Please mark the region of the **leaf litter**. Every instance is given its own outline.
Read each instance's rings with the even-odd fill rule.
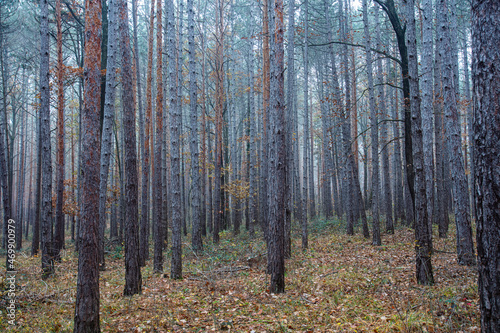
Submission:
[[[153,273],[151,258],[142,270],[143,286],[142,294],[129,297],[123,297],[124,273],[123,257],[107,255],[106,271],[100,273],[100,318],[102,332],[369,332],[479,332],[479,315],[476,271],[474,267],[458,266],[454,252],[454,234],[446,239],[434,239],[435,252],[432,259],[436,284],[432,286],[419,286],[414,277],[414,235],[412,229],[400,228],[392,235],[383,235],[383,246],[375,247],[361,236],[347,236],[338,232],[317,232],[310,235],[310,248],[304,252],[300,248],[300,235],[294,234],[292,257],[286,261],[286,294],[269,294],[265,244],[260,238],[250,239],[246,233],[235,238],[228,232],[222,232],[219,246],[206,242],[204,252],[199,255],[194,254],[186,242],[183,249],[183,280],[171,280],[167,274]],[[77,256],[71,244],[62,254],[62,261],[56,264],[56,275],[44,281],[40,279],[40,258],[18,255],[16,327],[9,326],[4,311],[0,316],[0,328],[7,328],[14,332],[72,332],[76,289]],[[0,303],[3,309],[7,301],[3,275]],[[169,272],[169,267],[165,264],[165,272]]]

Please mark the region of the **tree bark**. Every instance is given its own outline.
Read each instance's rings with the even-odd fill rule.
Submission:
[[[295,0],[289,0],[288,4],[289,10],[287,38],[288,42],[287,53],[287,69],[288,73],[287,80],[287,102],[286,100],[287,116],[286,133],[287,151],[292,153],[287,154],[287,180],[286,184],[287,188],[287,208],[290,215],[293,210],[293,217],[301,223],[304,216],[302,206],[302,198],[300,188],[300,180],[298,176],[298,147],[297,132],[294,132],[297,125],[295,119],[297,112],[296,101],[296,88],[295,55]],[[286,258],[291,258],[291,227],[292,219],[287,217],[285,231],[285,254]]]
[[[441,61],[439,58],[439,51],[440,45],[438,39],[436,42],[434,66],[434,101],[433,105],[434,117],[434,125],[435,147],[436,151],[445,151],[443,127],[443,107],[441,69]],[[436,210],[435,215],[437,220],[439,221],[438,230],[440,238],[446,238],[447,236],[449,224],[449,216],[445,200],[446,200],[445,167],[445,154],[436,154],[435,170],[436,182]]]
[[[500,194],[498,188],[500,176],[500,108],[499,104],[500,96],[500,54],[498,46],[500,42],[500,4],[493,0],[482,1],[474,0],[472,4],[472,64],[474,107],[474,140],[473,163],[475,167],[474,179],[477,234],[479,285],[478,289],[480,297],[481,323],[481,332],[500,332],[500,326],[500,272],[498,268],[500,264],[500,214]]]
[[[100,167],[99,207],[99,257],[100,269],[104,271],[105,265],[104,249],[105,237],[104,235],[106,222],[106,206],[108,178],[109,173],[112,143],[112,134],[115,115],[115,88],[116,66],[116,49],[117,31],[118,9],[117,0],[109,0],[108,5],[108,34],[106,84],[104,107],[104,116],[102,130],[101,146]]]
[[[56,190],[57,194],[56,203],[55,235],[54,236],[54,260],[61,261],[60,252],[64,245],[64,224],[63,201],[64,179],[64,168],[65,164],[64,155],[64,89],[63,79],[64,71],[62,44],[62,33],[61,10],[61,0],[56,0],[56,15],[57,37],[57,86],[58,90],[57,107],[58,112],[57,123],[57,135]]]
[[[411,204],[413,207],[415,204],[415,197],[414,180],[415,176],[413,168],[413,163],[411,127],[412,122],[410,106],[410,92],[408,75],[408,52],[405,38],[406,26],[402,26],[393,0],[373,0],[378,3],[386,13],[392,25],[396,35],[400,59],[401,72],[403,85],[404,109],[404,145],[406,180],[406,185],[409,192]]]
[[[121,63],[123,111],[124,147],[125,197],[126,202],[125,213],[125,278],[124,295],[128,296],[141,293],[142,287],[142,281],[139,260],[139,232],[138,209],[138,186],[137,163],[136,138],[135,124],[136,122],[136,113],[133,84],[133,77],[130,40],[129,33],[127,4],[126,0],[120,0],[120,18],[119,23],[121,55]]]
[[[35,202],[33,228],[33,233],[31,251],[31,256],[34,256],[38,254],[40,243],[40,228],[41,206],[41,140],[41,107],[39,114],[35,116],[36,128],[36,134],[37,142],[36,147],[37,161],[35,181]],[[3,186],[2,189],[3,192]]]
[[[139,240],[139,263],[141,267],[145,267],[145,262],[149,257],[149,236],[148,232],[149,226],[149,219],[150,183],[149,178],[151,165],[150,162],[149,137],[146,141],[146,131],[149,136],[149,129],[151,120],[151,113],[149,119],[145,119],[146,117],[143,106],[142,93],[142,77],[140,67],[138,38],[137,9],[137,0],[132,0],[132,6],[133,30],[134,48],[134,63],[137,85],[137,91],[139,114],[139,121],[141,156],[142,161],[141,204],[141,208]],[[152,38],[151,34],[148,38],[148,45]],[[150,51],[148,49],[148,61]],[[154,17],[154,10],[151,16]]]
[[[363,0],[363,12],[364,34],[366,46],[366,60],[367,66],[368,88],[369,100],[371,132],[372,169],[372,223],[373,233],[372,244],[377,246],[381,245],[379,210],[379,201],[378,197],[380,181],[379,180],[379,164],[378,141],[378,118],[377,111],[375,107],[375,102],[373,82],[372,56],[371,53],[371,44],[368,19],[368,6],[366,0]]]
[[[270,124],[269,147],[269,176],[268,180],[269,188],[269,240],[268,244],[269,248],[270,271],[271,275],[270,292],[275,293],[283,293],[285,289],[284,231],[285,203],[286,161],[285,128],[284,70],[284,55],[283,38],[284,34],[283,13],[283,0],[275,0],[273,9],[270,19],[273,32],[271,40],[272,51],[271,58],[270,83],[270,115],[269,120]]]
[[[154,161],[153,198],[154,202],[153,205],[154,249],[154,270],[158,272],[163,272],[163,260],[164,234],[168,232],[163,227],[163,218],[164,210],[162,196],[162,167],[163,163],[162,154],[163,128],[163,63],[162,54],[163,50],[162,35],[162,0],[157,0],[157,62],[156,77],[157,83],[156,87],[157,91],[156,102],[156,137]]]
[[[422,40],[423,38],[422,61],[422,99],[421,109],[422,115],[422,129],[424,156],[424,171],[425,175],[427,206],[429,222],[429,226],[432,234],[432,228],[434,213],[434,185],[433,136],[433,131],[432,127],[433,119],[433,108],[432,104],[433,98],[433,78],[432,74],[433,66],[433,29],[432,0],[424,0],[422,3],[423,27]]]
[[[95,332],[100,332],[99,313],[99,271],[98,267],[99,235],[98,223],[99,219],[99,168],[100,146],[100,101],[101,37],[101,0],[93,1],[87,0],[85,4],[85,47],[84,70],[84,105],[81,124],[82,142],[82,165],[81,219],[79,237],[80,246],[79,251],[77,289],[74,324],[74,333]]]
[[[52,232],[51,228],[52,220],[52,173],[50,131],[50,112],[49,63],[49,38],[48,15],[48,7],[47,0],[41,0],[40,4],[41,8],[41,51],[40,78],[41,104],[40,109],[41,125],[40,129],[41,151],[41,212],[40,223],[41,231],[42,265],[43,277],[47,279],[54,271],[52,253]],[[2,146],[6,141],[2,131],[0,139],[0,162],[2,165],[2,191],[4,195],[4,209],[5,211],[4,220],[6,224],[11,215],[10,201],[8,186],[7,164],[5,160],[5,147]],[[5,128],[2,123],[1,130]]]
[[[420,100],[417,53],[416,34],[414,11],[414,0],[406,0],[407,19],[408,23],[407,30],[408,62],[409,68],[410,100],[412,119],[412,145],[413,159],[415,174],[415,234],[416,242],[415,246],[416,254],[416,276],[418,284],[430,285],[434,284],[432,265],[431,261],[432,249],[432,235],[430,232],[427,207],[424,162],[422,123],[420,104]]]
[[[223,46],[224,41],[223,2],[222,0],[218,0],[216,3],[216,34],[217,38],[216,42],[215,63],[216,88],[215,97],[216,101],[215,110],[215,140],[216,152],[215,156],[214,189],[214,209],[213,232],[213,241],[216,245],[219,241],[219,232],[222,222],[222,220],[224,205],[221,201],[222,155],[223,151],[222,142],[223,118],[224,100],[224,70],[223,66],[224,52]]]
[[[332,171],[330,141],[331,135],[330,131],[332,127],[330,123],[330,116],[327,111],[327,107],[323,89],[324,83],[323,70],[324,72],[323,66],[318,63],[318,78],[319,92],[321,116],[322,130],[322,143],[323,161],[322,176],[320,180],[323,194],[323,214],[326,219],[331,218],[333,214],[332,196],[331,189],[331,179],[330,174]],[[320,63],[323,61],[320,58]]]
[[[476,262],[472,237],[472,231],[470,217],[470,211],[469,194],[463,159],[458,110],[456,95],[456,87],[453,78],[454,73],[453,69],[452,54],[453,49],[450,44],[450,35],[448,23],[448,17],[447,0],[440,0],[438,4],[438,13],[440,46],[439,51],[441,62],[444,100],[446,139],[451,170],[452,186],[454,205],[453,204],[457,233],[457,249],[458,263],[462,265],[474,265]]]
[[[382,59],[380,57],[377,61],[377,80],[378,102],[378,106],[379,112],[382,117],[380,128],[380,132],[382,148],[381,147],[382,176],[382,180],[381,184],[383,196],[383,209],[385,217],[386,231],[389,234],[394,234],[394,225],[392,207],[392,198],[390,178],[389,151],[388,125],[386,113],[386,98],[384,76],[385,72]],[[376,38],[377,49],[382,49],[383,47],[381,39],[381,29],[379,19],[379,9],[377,5],[375,8]]]
[[[257,166],[257,160],[255,114],[255,91],[254,87],[255,83],[254,72],[254,54],[253,47],[254,45],[252,39],[249,42],[248,62],[249,62],[248,68],[249,74],[248,76],[249,80],[249,114],[248,118],[249,124],[249,138],[250,142],[249,155],[250,155],[249,162],[249,199],[248,203],[249,209],[249,219],[248,223],[250,236],[253,237],[255,232],[255,227],[258,217],[258,186],[256,170]]]
[[[181,128],[181,114],[178,101],[176,62],[177,56],[175,41],[174,8],[172,0],[167,0],[167,23],[168,56],[169,94],[170,101],[169,105],[170,123],[170,137],[171,149],[170,153],[171,169],[171,182],[170,191],[172,231],[172,250],[171,273],[170,275],[172,279],[182,279],[182,247],[181,238],[182,228],[181,181],[181,163],[180,149],[181,139],[180,134]]]
[[[189,63],[190,117],[190,124],[191,128],[190,139],[191,161],[191,172],[192,178],[191,182],[192,228],[192,246],[194,251],[198,253],[202,251],[203,246],[202,239],[201,211],[202,207],[201,196],[201,185],[199,169],[198,126],[197,95],[196,65],[195,50],[195,37],[193,0],[187,0],[188,12],[188,25]]]

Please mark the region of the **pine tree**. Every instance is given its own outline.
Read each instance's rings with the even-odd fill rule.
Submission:
[[[100,118],[100,101],[101,37],[101,1],[86,1],[85,12],[85,46],[84,69],[84,104],[81,123],[82,143],[82,150],[86,152],[82,157],[82,163],[81,219],[78,238],[79,245],[78,274],[74,326],[74,333],[95,332],[100,332],[99,311],[99,263],[98,256],[99,246],[98,242],[99,196]]]

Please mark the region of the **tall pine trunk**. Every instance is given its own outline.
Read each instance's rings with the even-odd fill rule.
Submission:
[[[189,59],[189,69],[190,121],[191,130],[190,139],[191,161],[191,170],[192,180],[191,185],[192,225],[192,246],[195,252],[200,252],[202,249],[202,238],[201,211],[202,207],[201,196],[201,185],[199,169],[198,127],[197,94],[196,66],[195,49],[194,7],[193,0],[188,0],[187,4],[188,8],[188,29]]]
[[[381,146],[382,178],[381,187],[383,195],[383,206],[382,208],[385,214],[386,233],[393,234],[394,232],[394,225],[392,209],[392,198],[389,169],[390,169],[388,147],[389,142],[388,133],[388,124],[386,120],[386,100],[384,76],[385,72],[382,59],[380,57],[377,61],[377,80],[378,102],[378,108],[382,118],[380,126]],[[377,5],[375,8],[376,38],[377,49],[382,49],[381,32],[381,24],[379,21],[379,9]]]
[[[416,275],[418,284],[431,285],[434,283],[433,273],[431,260],[432,250],[432,234],[430,233],[426,195],[423,143],[421,110],[420,107],[420,99],[417,52],[415,20],[414,13],[414,4],[413,0],[406,0],[406,5],[408,25],[407,34],[408,57],[410,92],[410,102],[412,117],[412,145],[413,159],[415,174],[415,236],[416,240],[415,244],[416,256]]]
[[[105,265],[104,249],[105,239],[104,233],[106,222],[106,210],[107,192],[112,144],[112,137],[113,125],[115,121],[115,93],[116,63],[117,47],[116,42],[117,38],[118,8],[117,0],[109,0],[108,5],[108,34],[107,57],[106,86],[104,100],[104,115],[101,142],[100,171],[99,206],[99,257],[100,269],[104,271]]]
[[[157,83],[156,87],[157,91],[156,102],[156,118],[155,127],[156,137],[154,161],[153,192],[153,216],[154,238],[154,270],[158,272],[163,272],[163,261],[164,233],[167,233],[167,230],[163,228],[163,218],[164,210],[162,196],[162,168],[163,162],[162,155],[163,127],[163,65],[162,52],[163,48],[162,37],[162,0],[157,0],[157,63],[156,77]]]
[[[56,203],[56,217],[55,224],[54,247],[54,259],[60,261],[60,252],[64,245],[64,219],[63,206],[64,174],[64,168],[65,164],[64,155],[64,93],[63,72],[64,70],[62,44],[62,33],[61,10],[61,0],[56,0],[56,15],[57,37],[57,86],[58,90],[57,107],[57,145],[56,178],[56,190],[57,194]]]
[[[40,127],[41,153],[41,206],[40,225],[42,257],[42,269],[44,278],[49,276],[54,272],[52,253],[52,197],[52,172],[50,132],[50,111],[49,70],[49,38],[48,15],[48,7],[47,0],[41,0],[40,4],[41,8],[41,52],[40,75],[40,85],[41,102],[40,111],[41,123]],[[2,165],[2,186],[4,210],[5,210],[4,219],[5,227],[11,214],[11,202],[8,189],[8,184],[7,165],[5,157],[4,137],[3,131],[0,138],[0,162]],[[1,124],[1,131],[6,127]]]
[[[120,18],[119,23],[121,55],[121,61],[123,113],[124,147],[125,197],[126,202],[125,213],[125,278],[124,295],[128,296],[141,293],[142,287],[142,282],[139,261],[139,232],[138,209],[138,186],[137,163],[136,138],[135,124],[136,122],[136,114],[133,81],[131,50],[129,33],[127,4],[125,0],[120,0]]]
[[[478,289],[480,297],[481,323],[481,332],[500,332],[500,283],[500,254],[499,250],[500,246],[500,197],[498,189],[500,176],[500,130],[500,66],[500,54],[498,46],[500,45],[500,2],[493,0],[481,1],[476,0],[472,2],[472,66],[474,106],[474,140],[473,163],[475,167],[474,180],[477,233],[479,283]]]
[[[217,244],[219,241],[219,231],[222,224],[222,220],[224,204],[221,200],[221,193],[222,189],[221,185],[222,175],[222,154],[223,150],[222,143],[223,118],[224,100],[224,70],[223,65],[224,52],[223,47],[224,43],[223,2],[222,0],[218,0],[216,3],[216,34],[217,38],[216,42],[215,63],[215,83],[216,87],[215,96],[215,143],[216,149],[214,165],[215,165],[214,180],[214,209],[213,232],[213,242]]]
[[[423,9],[422,13],[423,17],[423,30],[422,37],[423,41],[422,58],[422,98],[421,110],[422,116],[422,129],[424,156],[424,171],[425,175],[427,206],[429,222],[429,226],[431,229],[434,215],[434,172],[433,168],[434,164],[433,157],[433,135],[432,124],[433,108],[432,104],[433,100],[433,82],[432,78],[433,62],[433,40],[432,31],[433,25],[432,4],[432,0],[423,0],[422,5]]]
[[[99,282],[98,255],[99,247],[98,240],[99,230],[98,226],[99,216],[99,168],[100,146],[100,105],[101,33],[101,1],[86,1],[85,12],[85,47],[84,70],[84,105],[81,123],[82,143],[82,160],[81,171],[82,175],[81,208],[81,217],[78,243],[80,243],[79,252],[77,289],[74,324],[74,333],[95,332],[100,332],[99,313]]]
[[[181,139],[180,135],[181,129],[181,114],[178,102],[177,79],[176,65],[177,55],[175,42],[174,9],[173,0],[167,0],[167,29],[169,92],[170,137],[171,149],[170,153],[171,171],[171,178],[170,191],[172,231],[172,250],[171,273],[170,275],[172,279],[182,279],[182,258],[181,229],[182,225],[181,184],[181,160],[180,151]]]
[[[372,220],[373,232],[372,245],[381,245],[379,210],[379,198],[378,200],[380,182],[379,179],[379,165],[378,142],[378,115],[375,106],[375,102],[373,80],[373,73],[371,47],[368,18],[368,6],[366,0],[363,0],[363,15],[366,58],[368,83],[369,107],[370,111],[371,139],[372,163]]]
[[[284,56],[283,37],[284,33],[283,14],[283,0],[274,0],[274,7],[270,19],[272,31],[271,40],[270,96],[269,121],[270,125],[269,142],[269,176],[268,180],[269,188],[269,257],[270,262],[269,266],[271,275],[270,292],[275,293],[283,293],[285,289],[284,231],[285,205],[286,159],[285,130],[285,109],[284,86]]]
[[[438,5],[438,15],[440,46],[439,50],[441,61],[445,118],[446,139],[451,172],[455,219],[457,231],[457,249],[458,263],[462,265],[472,265],[476,263],[472,237],[472,231],[470,217],[469,195],[464,165],[457,100],[456,85],[454,80],[453,57],[453,48],[450,41],[451,40],[448,22],[448,9],[446,0],[439,0]]]

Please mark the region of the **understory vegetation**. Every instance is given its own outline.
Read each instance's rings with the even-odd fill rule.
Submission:
[[[105,332],[168,332],[175,331],[198,332],[215,331],[250,332],[480,332],[476,268],[461,266],[456,263],[454,227],[447,239],[439,239],[434,229],[434,262],[435,286],[419,286],[415,279],[414,230],[407,228],[398,228],[394,235],[383,235],[384,245],[374,246],[360,235],[350,237],[341,232],[343,226],[338,221],[315,220],[311,226],[310,248],[303,252],[300,248],[299,229],[293,232],[292,258],[287,260],[286,293],[277,295],[269,294],[265,244],[261,237],[250,239],[246,232],[235,238],[229,231],[222,232],[220,244],[216,245],[207,242],[202,255],[196,255],[190,248],[186,237],[183,241],[184,274],[182,280],[172,280],[167,276],[153,272],[151,258],[142,270],[143,294],[123,297],[124,275],[122,246],[107,244],[107,270],[100,273],[100,295],[101,329]],[[57,265],[54,276],[44,281],[40,277],[40,257],[30,257],[26,249],[18,254],[16,332],[72,332],[76,291],[77,256],[71,244],[62,254],[61,263]],[[2,288],[1,307],[5,309],[6,295],[5,276],[1,276]],[[10,328],[3,312],[0,318],[0,328]]]

